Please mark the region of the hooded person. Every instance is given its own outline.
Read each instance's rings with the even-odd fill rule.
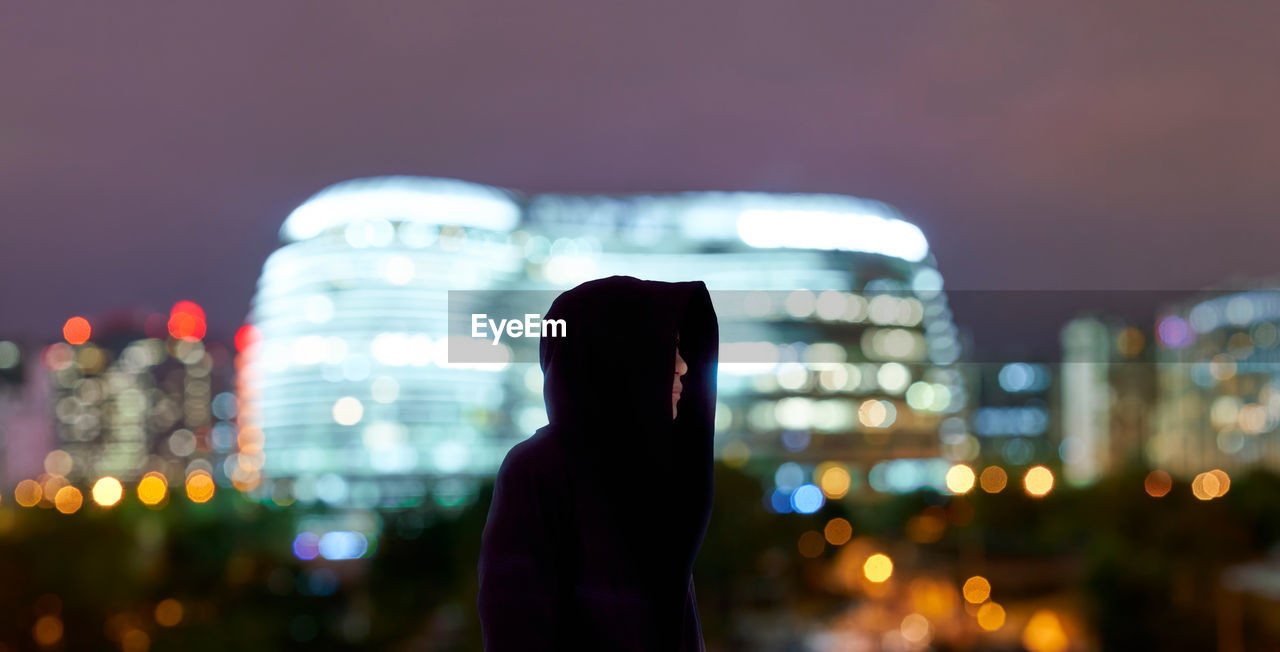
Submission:
[[[660,282],[613,275],[584,283],[557,296],[543,319],[565,320],[565,334],[539,340],[548,424],[511,449],[500,466],[481,541],[478,604],[485,650],[492,652],[516,650],[705,651],[691,571],[709,521],[714,480],[712,454],[718,356],[718,323],[706,286],[702,281]]]

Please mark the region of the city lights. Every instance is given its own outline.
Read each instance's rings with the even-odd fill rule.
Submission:
[[[116,505],[121,499],[123,495],[123,486],[119,480],[110,476],[104,476],[96,481],[93,486],[91,492],[92,499],[100,506],[105,507],[110,507]]]
[[[987,602],[978,608],[976,616],[978,624],[983,630],[990,631],[996,631],[1003,627],[1006,619],[1005,609],[999,604],[995,602]]]
[[[1159,498],[1167,495],[1172,488],[1172,478],[1167,472],[1158,469],[1152,471],[1145,477],[1144,484],[1144,488],[1147,494],[1153,497]]]
[[[80,491],[74,486],[67,485],[59,488],[55,495],[54,501],[56,509],[63,514],[71,514],[79,510],[82,504],[83,497]]]
[[[981,487],[985,492],[993,494],[1002,492],[1007,484],[1007,475],[1003,468],[996,466],[989,466],[983,470],[980,476],[979,481]]]
[[[1068,649],[1070,642],[1056,613],[1050,610],[1043,609],[1035,612],[1030,618],[1026,625],[1021,639],[1024,646],[1032,652],[1063,652]]]
[[[867,558],[863,566],[863,574],[868,581],[875,583],[881,583],[887,581],[893,572],[894,566],[890,557],[882,553],[875,553]]]
[[[1043,466],[1035,466],[1028,470],[1024,477],[1024,486],[1027,493],[1034,497],[1041,497],[1046,495],[1053,489],[1054,483],[1054,477],[1051,471],[1047,468]]]
[[[88,341],[91,335],[91,327],[89,322],[84,317],[78,316],[67,319],[63,327],[63,335],[68,344],[77,345],[83,344]]]
[[[150,507],[160,506],[167,499],[168,489],[167,481],[162,474],[155,472],[148,472],[139,481],[136,490],[139,500],[144,504]]]
[[[964,494],[969,492],[973,488],[975,481],[975,475],[973,469],[966,465],[958,464],[951,467],[946,474],[945,482],[948,490],[955,494]]]
[[[825,540],[832,545],[840,546],[846,543],[851,539],[853,530],[849,521],[843,518],[834,518],[828,522],[824,529]]]
[[[964,583],[962,591],[966,601],[973,604],[981,604],[990,598],[991,589],[990,585],[986,578],[979,576],[972,576]]]

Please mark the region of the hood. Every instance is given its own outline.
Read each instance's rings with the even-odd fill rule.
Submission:
[[[566,332],[562,337],[541,337],[540,363],[544,376],[544,395],[551,436],[558,440],[578,473],[627,513],[628,538],[667,568],[682,569],[687,579],[709,520],[713,487],[713,446],[719,335],[718,323],[707,288],[702,281],[664,282],[612,276],[583,283],[557,296],[543,319],[565,320]],[[678,332],[680,354],[688,365],[674,421],[670,412]]]

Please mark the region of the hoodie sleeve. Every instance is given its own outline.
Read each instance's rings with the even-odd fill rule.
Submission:
[[[559,578],[551,526],[536,484],[527,467],[527,460],[517,455],[508,455],[498,472],[491,504],[482,537],[479,567],[479,587],[478,604],[484,647],[487,652],[503,652],[509,650],[553,649],[558,647],[557,630],[561,616],[559,612]]]

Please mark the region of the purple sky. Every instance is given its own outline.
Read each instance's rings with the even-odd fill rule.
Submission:
[[[227,336],[245,315],[258,273],[290,208],[327,184],[353,177],[394,173],[448,176],[531,191],[630,191],[708,189],[840,192],[880,199],[901,207],[928,236],[950,287],[973,289],[1193,289],[1239,276],[1280,274],[1280,142],[1279,5],[1274,3],[792,2],[433,1],[157,2],[63,1],[10,3],[0,21],[0,333],[55,338],[66,317],[137,305],[163,310],[184,297],[206,306],[215,336]]]

